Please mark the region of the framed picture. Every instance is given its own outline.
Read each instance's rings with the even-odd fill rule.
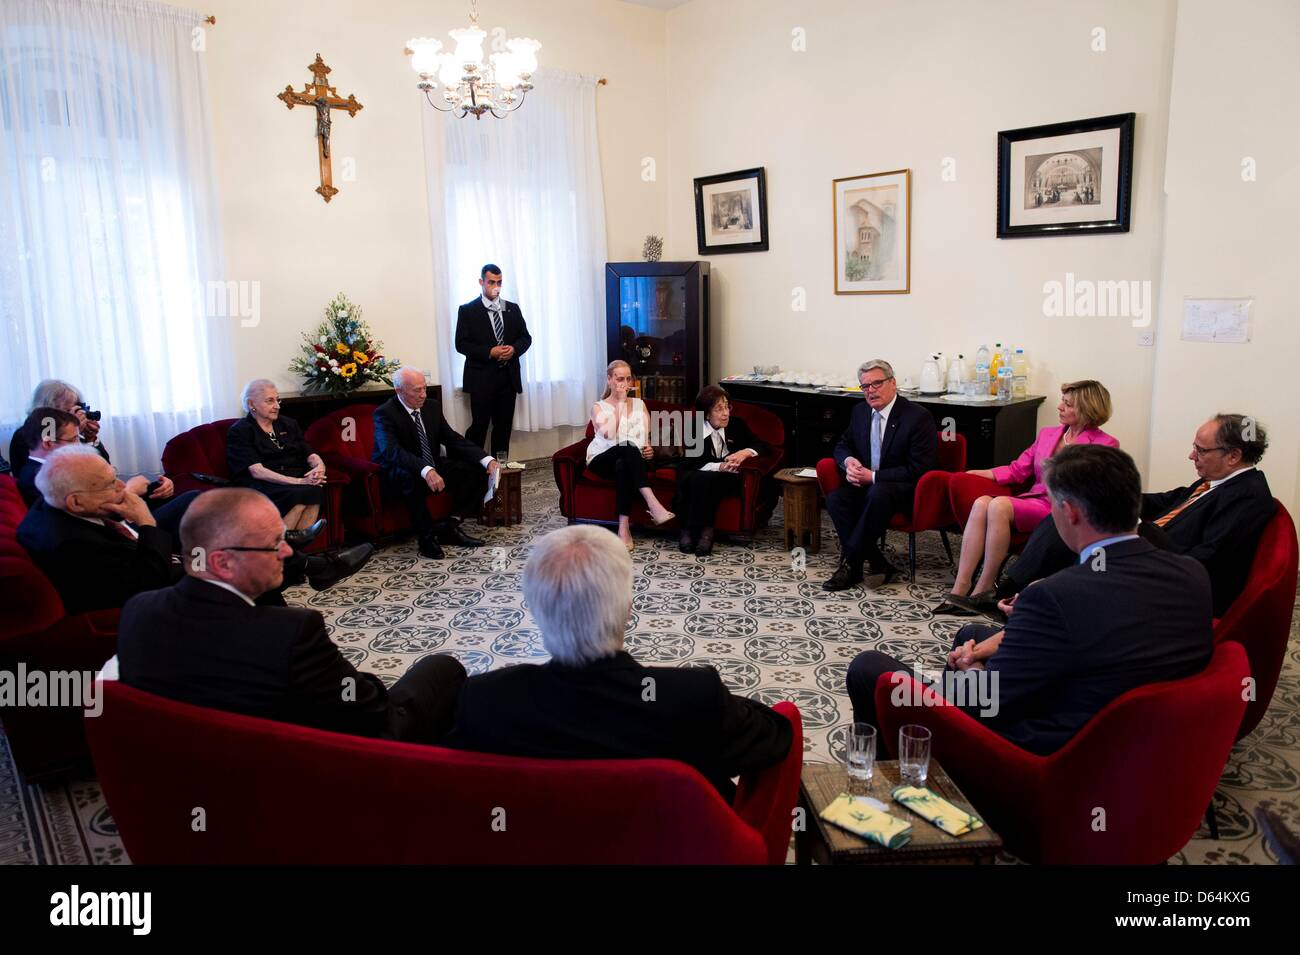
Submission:
[[[694,179],[698,252],[700,256],[768,250],[768,235],[765,172],[764,166],[752,169]]]
[[[910,169],[833,180],[834,221],[835,294],[910,293]]]
[[[998,238],[1125,232],[1130,230],[1132,174],[1135,112],[1078,121],[998,132]]]

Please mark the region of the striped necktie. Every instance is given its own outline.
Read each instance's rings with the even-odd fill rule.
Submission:
[[[421,457],[425,464],[433,465],[435,461],[421,415],[419,411],[413,411],[412,414],[415,422],[421,453]]]
[[[1202,481],[1185,500],[1161,517],[1154,521],[1155,526],[1164,527],[1174,519],[1184,510],[1193,503],[1204,493],[1210,489],[1209,481]]]
[[[488,306],[494,333],[498,345],[504,344],[504,331],[502,315],[502,305],[498,299]]]

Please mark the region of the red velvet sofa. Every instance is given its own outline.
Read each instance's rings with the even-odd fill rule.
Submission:
[[[17,527],[27,512],[13,478],[0,475],[0,603],[5,609],[0,637],[0,669],[15,673],[20,662],[30,671],[97,671],[115,651],[119,611],[115,609],[68,615],[55,588],[16,540]],[[82,722],[82,707],[0,707],[0,715],[17,767],[28,782],[51,778],[85,766],[88,754]]]
[[[164,472],[172,480],[178,494],[193,490],[202,491],[211,490],[214,485],[199,481],[191,475],[196,472],[230,479],[226,451],[226,440],[229,429],[239,419],[231,418],[200,425],[170,439],[161,455]],[[342,499],[344,486],[350,481],[347,473],[332,468],[326,460],[328,471],[321,514],[327,521],[325,532],[307,549],[316,550],[341,545],[343,541]]]
[[[1246,708],[1241,689],[1250,667],[1244,649],[1233,641],[1218,644],[1208,668],[1193,677],[1138,687],[1112,701],[1055,754],[1040,756],[1024,751],[909,677],[896,689],[894,674],[882,674],[874,690],[883,746],[894,753],[899,727],[910,723],[925,725],[933,732],[932,754],[1004,840],[1007,849],[1027,861],[1054,864],[1160,864],[1178,852],[1195,833],[1218,784]]]
[[[740,467],[742,490],[740,495],[724,498],[719,506],[715,522],[715,530],[741,537],[751,537],[756,530],[766,525],[775,507],[778,491],[772,476],[781,466],[784,459],[784,427],[779,417],[759,407],[740,402],[732,402],[732,414],[744,421],[758,438],[769,446],[768,453],[746,460]],[[588,421],[585,437],[580,441],[557,451],[552,458],[555,480],[560,493],[560,512],[572,523],[580,522],[617,523],[616,484],[586,469],[586,450],[595,430]],[[650,477],[652,491],[664,506],[671,508],[676,486],[677,470],[660,459],[652,465]],[[688,415],[695,413],[694,406],[646,400],[648,412],[676,412]],[[638,501],[630,518],[634,525],[651,526],[643,501]],[[663,526],[670,529],[681,525],[675,520]]]
[[[939,432],[938,455],[938,468],[923,475],[915,490],[912,516],[894,515],[888,529],[908,534],[909,578],[916,580],[916,533],[928,530],[939,530],[950,564],[953,558],[951,547],[947,534],[948,529],[959,529],[950,505],[949,482],[954,474],[964,471],[966,466],[967,446],[965,437],[959,434],[947,436],[945,432]],[[820,459],[816,467],[819,488],[824,498],[841,485],[844,479],[834,457]]]
[[[742,781],[733,810],[695,769],[671,760],[550,760],[489,755],[339,734],[178,703],[113,682],[104,684],[104,712],[85,723],[99,779],[128,854],[135,863],[377,864],[778,863],[785,861],[802,762],[803,739],[799,711],[789,702],[776,707],[793,725],[793,742],[786,760]],[[205,810],[206,831],[195,831],[195,806]]]
[[[341,502],[342,526],[370,540],[388,538],[410,527],[410,518],[404,501],[391,494],[385,496],[381,478],[382,468],[371,460],[374,446],[373,404],[353,404],[336,410],[312,423],[305,433],[306,440],[322,457],[331,473],[340,473],[349,480]],[[449,494],[428,496],[428,509],[436,522],[451,515],[452,502]]]
[[[1268,707],[1276,687],[1288,645],[1295,604],[1296,586],[1300,550],[1297,546],[1296,527],[1288,511],[1279,500],[1274,516],[1266,526],[1257,548],[1245,588],[1215,625],[1215,642],[1235,641],[1244,647],[1250,662],[1250,674],[1254,679],[1253,697],[1247,700],[1245,714],[1237,735],[1241,739],[1255,729]]]

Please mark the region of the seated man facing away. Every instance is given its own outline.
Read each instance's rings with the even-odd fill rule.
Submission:
[[[1118,449],[1100,445],[1078,445],[1062,449],[1043,466],[1053,519],[1063,540],[1077,556],[1076,564],[1025,589],[1018,597],[1003,631],[984,625],[969,625],[960,630],[949,658],[950,669],[987,671],[974,677],[979,703],[962,707],[1015,745],[1044,756],[1057,750],[1113,699],[1138,686],[1195,675],[1209,663],[1212,649],[1210,584],[1204,568],[1191,558],[1160,550],[1136,534],[1141,501],[1140,478],[1131,457]],[[878,676],[907,668],[881,652],[861,653],[850,666],[847,685],[856,721],[876,723],[875,690]]]
[[[188,510],[180,529],[185,552],[199,559],[186,561],[187,576],[174,586],[135,596],[122,608],[115,666],[107,666],[104,673],[138,689],[187,703],[341,732],[433,744],[448,727],[457,689],[465,677],[465,670],[455,658],[440,654],[420,659],[388,692],[378,677],[356,671],[330,639],[321,613],[307,608],[255,605],[255,599],[281,586],[285,559],[293,552],[284,540],[285,528],[276,506],[266,497],[250,489],[220,489],[207,492]]]
[[[623,637],[632,599],[632,561],[620,540],[606,529],[576,525],[550,533],[534,546],[523,573],[523,592],[552,660],[542,665],[519,665],[470,677],[461,691],[453,728],[445,744],[467,750],[547,758],[670,758],[695,766],[729,802],[734,798],[733,776],[748,773],[785,758],[793,740],[789,721],[759,702],[730,694],[713,667],[645,667],[623,650]]]
[[[1222,617],[1245,586],[1257,545],[1276,508],[1265,474],[1256,467],[1268,446],[1266,430],[1255,420],[1240,414],[1218,414],[1197,429],[1189,457],[1199,478],[1195,484],[1161,493],[1143,494],[1139,533],[1159,547],[1197,559],[1208,572],[1213,592],[1214,616]],[[1006,598],[1023,590],[1029,584],[1074,563],[1074,556],[1051,521],[1042,521],[997,588],[997,597]],[[992,609],[987,603],[977,603],[970,608],[986,613]]]

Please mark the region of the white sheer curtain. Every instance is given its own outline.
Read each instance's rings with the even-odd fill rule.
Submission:
[[[205,318],[205,290],[221,273],[202,33],[200,14],[137,0],[3,0],[0,4],[0,315],[9,372],[0,376],[0,405],[4,425],[20,422],[37,381],[60,378],[77,386],[92,406],[103,411],[102,437],[122,473],[157,469],[161,448],[172,435],[227,413],[235,403],[228,359],[228,319]]]
[[[453,347],[456,308],[479,293],[480,266],[491,261],[503,269],[505,297],[520,304],[534,344],[522,360],[523,392],[516,406],[514,429],[534,431],[585,423],[605,366],[604,269],[607,253],[595,110],[596,78],[553,70],[540,70],[525,105],[504,119],[462,119],[422,106],[432,235],[439,376],[449,421],[460,430],[469,422],[467,397],[451,398],[461,384],[464,359]]]

